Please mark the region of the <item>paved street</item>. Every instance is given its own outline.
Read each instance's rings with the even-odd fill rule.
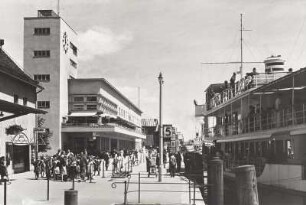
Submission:
[[[71,182],[50,181],[50,200],[46,201],[47,193],[47,180],[34,180],[34,175],[32,171],[12,176],[12,183],[8,187],[7,204],[11,205],[14,204],[30,205],[43,204],[53,205],[64,204],[64,191],[69,189],[73,186]],[[75,182],[75,189],[78,190],[78,204],[84,205],[101,204],[105,205],[112,204],[122,204],[124,199],[124,184],[118,184],[116,189],[111,188],[112,183],[126,180],[126,178],[111,178],[111,172],[109,171],[104,175],[107,177],[96,176],[92,183],[86,182]],[[141,190],[163,190],[159,192],[149,192],[141,193],[141,204],[188,204],[189,200],[188,184],[141,184]],[[145,163],[133,168],[133,174],[129,182],[137,182],[138,178],[136,174],[140,172],[143,174],[141,178],[141,183],[148,183],[157,182],[159,179],[154,176],[147,178],[145,171]],[[128,202],[131,204],[138,202],[138,184],[130,184],[129,191],[135,190],[137,192],[128,193]],[[185,183],[182,177],[169,178],[171,176],[163,176],[163,183]],[[3,204],[3,185],[0,185],[0,191],[1,195],[0,204]],[[201,197],[200,193],[196,193],[196,199],[200,199]],[[196,204],[202,204],[204,203],[196,200]],[[193,196],[193,191],[190,195]]]

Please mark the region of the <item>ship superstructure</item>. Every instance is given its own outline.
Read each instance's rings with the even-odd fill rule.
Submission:
[[[259,73],[254,69],[238,82],[210,84],[206,90],[206,104],[202,105],[196,105],[196,116],[204,116],[205,127],[204,132],[205,139],[215,142],[216,149],[223,158],[227,176],[234,176],[232,169],[240,165],[254,164],[256,168],[259,183],[267,184],[299,191],[306,191],[306,151],[305,147],[306,143],[306,80],[306,68],[301,68],[294,72],[290,68],[288,72],[284,72],[285,68],[285,61],[279,56],[271,56],[264,61],[265,65],[265,73]]]

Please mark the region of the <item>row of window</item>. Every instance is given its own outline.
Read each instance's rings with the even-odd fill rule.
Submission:
[[[75,96],[74,98],[74,102],[86,102],[84,101],[91,102],[97,102],[97,96],[85,96],[87,97],[81,96]]]
[[[41,36],[46,36],[50,35],[50,28],[46,27],[43,27],[39,28],[34,28],[34,35]],[[78,50],[76,46],[72,43],[70,41],[70,47],[72,50],[74,55],[77,56],[77,52]]]
[[[39,74],[35,75],[34,76],[34,80],[41,82],[49,82],[50,80],[50,75],[48,74],[44,74],[38,75]]]
[[[50,35],[50,28],[34,28],[34,35]]]
[[[95,104],[88,104],[86,105],[86,109],[84,109],[85,107],[85,105],[83,104],[74,104],[73,106],[73,110],[93,110],[97,110],[97,105]]]
[[[46,109],[50,108],[50,101],[37,101],[37,107],[42,109]]]
[[[50,50],[37,50],[35,51],[34,52],[34,57],[37,58],[45,58],[50,57]]]

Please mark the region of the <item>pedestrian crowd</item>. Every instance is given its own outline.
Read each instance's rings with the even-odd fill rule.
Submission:
[[[164,168],[166,168],[166,164],[170,163],[169,164],[167,172],[169,172],[171,177],[174,177],[177,172],[179,174],[181,171],[182,154],[180,152],[172,153],[168,152],[165,150],[164,149],[163,156],[163,162]],[[157,176],[157,168],[160,164],[160,156],[157,150],[158,149],[149,149],[147,154],[146,157],[146,166],[148,174],[148,178],[151,174],[153,174]]]
[[[75,180],[81,181],[92,180],[94,175],[100,175],[102,168],[107,171],[111,165],[112,175],[117,174],[122,172],[126,170],[127,162],[131,166],[135,165],[138,161],[138,151],[132,150],[124,150],[118,151],[114,150],[111,152],[103,152],[96,156],[88,154],[86,150],[77,154],[72,153],[70,150],[64,151],[59,149],[56,154],[52,156],[42,156],[33,162],[35,178],[38,179],[44,177],[51,179],[64,181],[77,179]],[[102,166],[102,160],[103,162],[103,167]]]

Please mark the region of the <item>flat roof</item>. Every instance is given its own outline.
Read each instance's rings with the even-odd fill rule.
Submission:
[[[133,103],[125,96],[116,88],[111,84],[104,78],[79,78],[77,79],[69,79],[69,81],[89,81],[87,82],[94,81],[99,81],[104,83],[105,84],[121,97],[127,102],[137,111],[141,114],[143,112]],[[77,95],[76,93],[75,95]]]

